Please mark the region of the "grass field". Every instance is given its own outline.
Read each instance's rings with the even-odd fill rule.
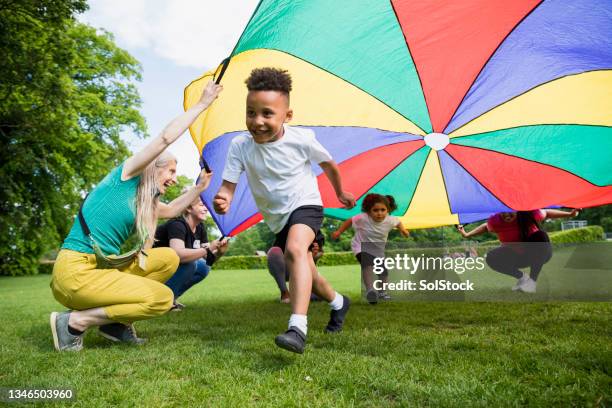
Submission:
[[[93,330],[87,333],[84,350],[76,354],[54,352],[48,322],[49,312],[63,309],[54,301],[48,286],[50,275],[0,279],[0,297],[2,337],[0,344],[0,387],[72,387],[76,392],[75,406],[89,407],[108,406],[324,406],[606,406],[612,405],[612,307],[611,303],[534,303],[390,302],[372,307],[359,300],[360,288],[355,266],[320,268],[338,290],[350,295],[355,301],[343,332],[334,336],[321,333],[329,315],[327,304],[316,303],[310,308],[308,349],[302,357],[280,350],[273,343],[274,336],[285,329],[290,307],[277,303],[276,287],[266,271],[216,271],[182,298],[188,306],[187,310],[136,324],[140,335],[149,338],[147,346],[135,348],[110,344]]]

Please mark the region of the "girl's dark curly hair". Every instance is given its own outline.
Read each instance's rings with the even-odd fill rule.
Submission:
[[[380,203],[384,204],[387,208],[389,213],[390,213],[397,209],[397,205],[393,196],[389,195],[384,195],[372,193],[367,195],[364,199],[362,203],[362,212],[369,212],[375,204]]]
[[[292,88],[292,81],[288,71],[276,68],[269,67],[255,68],[245,82],[249,91],[278,91],[288,96]]]

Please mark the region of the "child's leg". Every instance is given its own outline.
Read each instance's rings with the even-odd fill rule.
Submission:
[[[320,274],[319,274],[313,259],[310,256],[310,267],[313,279],[312,290],[317,296],[327,301],[328,302],[332,302],[336,296],[336,292],[326,279]]]
[[[278,247],[271,247],[267,254],[267,260],[268,268],[269,272],[275,280],[279,289],[283,293],[289,292],[286,285],[286,268],[284,255],[282,249]]]
[[[373,289],[373,280],[374,282],[373,275],[373,266],[369,265],[362,265],[361,268],[362,276],[362,280],[364,284],[366,291],[374,290]]]
[[[312,287],[313,279],[310,263],[312,258],[307,250],[314,239],[315,235],[313,230],[309,226],[302,224],[296,224],[291,226],[288,233],[285,255],[286,266],[290,276],[292,314],[307,315]]]

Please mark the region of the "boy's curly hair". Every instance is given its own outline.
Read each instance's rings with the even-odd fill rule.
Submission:
[[[277,69],[279,68],[264,67],[266,68],[255,68],[245,82],[249,91],[278,91],[288,96],[292,88],[292,80],[287,70]]]

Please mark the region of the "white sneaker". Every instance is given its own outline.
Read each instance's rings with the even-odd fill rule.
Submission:
[[[536,293],[536,281],[535,281],[528,276],[526,280],[520,284],[519,289],[517,290],[527,293]]]
[[[525,273],[523,273],[523,276],[517,280],[516,284],[512,287],[512,291],[519,291],[523,283],[528,279],[530,279],[529,275]]]

